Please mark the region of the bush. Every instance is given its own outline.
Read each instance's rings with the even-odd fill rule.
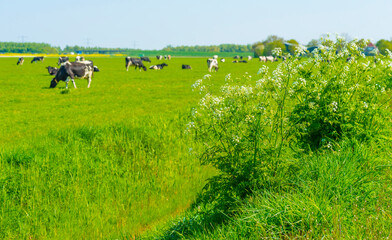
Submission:
[[[338,38],[336,43],[326,38],[323,43],[309,58],[302,58],[306,53],[305,49],[297,48],[295,56],[286,55],[287,60],[283,62],[271,73],[265,64],[259,71],[259,80],[255,81],[248,74],[239,80],[232,80],[230,75],[226,76],[226,82],[216,94],[208,86],[209,75],[197,81],[193,86],[204,94],[198,106],[193,110],[192,119],[187,128],[203,146],[199,156],[203,164],[212,165],[221,172],[209,181],[205,188],[205,197],[225,210],[232,207],[233,199],[246,197],[253,189],[274,188],[285,188],[288,184],[289,174],[284,179],[280,173],[295,174],[296,166],[294,155],[301,152],[323,148],[332,148],[332,143],[348,137],[362,141],[381,136],[385,129],[389,131],[389,121],[384,121],[385,117],[390,116],[389,108],[391,80],[391,56],[386,57],[366,58],[361,51],[361,43],[356,41],[348,42]],[[281,50],[275,49],[274,55],[281,56]]]

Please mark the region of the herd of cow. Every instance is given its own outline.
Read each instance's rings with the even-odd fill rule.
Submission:
[[[49,74],[55,76],[52,80],[50,84],[50,88],[56,87],[59,81],[64,81],[66,84],[66,88],[68,88],[68,83],[70,79],[76,89],[76,85],[74,79],[79,78],[88,79],[88,89],[90,86],[91,82],[94,72],[98,72],[100,71],[97,66],[94,66],[93,61],[89,60],[85,60],[84,57],[76,56],[75,61],[71,63],[69,57],[59,57],[58,64],[59,68],[50,66],[46,67]],[[147,57],[134,58],[130,57],[125,58],[126,65],[126,69],[128,72],[129,67],[133,66],[137,69],[146,71],[147,67],[142,62],[151,62],[151,60]],[[214,54],[213,58],[207,59],[208,71],[210,72],[219,70],[218,62],[218,56]],[[266,62],[270,61],[273,62],[278,60],[271,56],[260,56],[259,59],[262,62]],[[158,70],[162,69],[166,66],[169,66],[165,63],[161,63],[163,64],[152,65],[148,68],[154,70]],[[247,63],[242,56],[235,56],[232,62],[235,63]],[[159,60],[166,59],[170,61],[171,57],[170,55],[164,56],[160,55],[155,57]],[[39,61],[44,62],[44,57],[42,56],[40,57],[34,57],[31,62],[32,63]],[[24,61],[23,56],[18,59],[17,65],[23,65]],[[182,69],[192,69],[191,65],[182,64]],[[248,61],[252,60],[252,56],[248,56]],[[225,62],[225,58],[221,58],[220,61]]]

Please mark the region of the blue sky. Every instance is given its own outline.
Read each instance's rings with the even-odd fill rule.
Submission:
[[[225,43],[246,44],[264,40],[270,35],[277,35],[286,39],[293,38],[305,45],[312,39],[316,39],[326,33],[337,34],[344,34],[351,37],[368,38],[374,41],[392,38],[392,0],[380,0],[334,0],[322,1],[300,0],[295,1],[283,0],[278,1],[248,0],[199,0],[195,1],[177,0],[94,0],[68,0],[60,1],[38,0],[0,0],[0,41],[14,41],[43,42],[62,47],[70,45],[131,48],[152,49],[160,49],[168,45],[212,45]]]

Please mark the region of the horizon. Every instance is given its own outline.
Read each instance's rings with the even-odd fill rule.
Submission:
[[[217,0],[213,2],[202,0],[194,3],[175,0],[164,3],[154,0],[144,3],[135,1],[115,0],[109,2],[102,0],[80,2],[75,0],[68,0],[67,4],[45,0],[38,0],[34,2],[23,0],[17,2],[6,0],[0,2],[0,19],[2,30],[0,41],[5,42],[24,42],[47,43],[55,47],[63,49],[67,46],[96,47],[105,48],[122,48],[146,50],[160,50],[170,45],[174,47],[181,46],[206,46],[226,44],[246,45],[265,40],[269,35],[276,35],[286,40],[295,39],[302,45],[306,45],[313,39],[317,39],[329,32],[333,38],[336,33],[352,39],[357,38],[364,38],[376,42],[381,39],[392,39],[392,30],[384,27],[383,23],[392,21],[392,17],[389,12],[392,7],[392,3],[385,0],[366,1],[362,0],[358,1],[350,0],[344,2],[333,0],[325,4],[308,0],[269,2],[249,0],[240,3],[232,0]]]

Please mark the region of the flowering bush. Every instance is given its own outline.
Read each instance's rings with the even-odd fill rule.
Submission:
[[[287,55],[285,60],[272,71],[265,65],[260,68],[257,80],[246,74],[239,80],[227,75],[225,83],[218,93],[213,93],[206,82],[211,77],[208,75],[198,81],[192,86],[203,94],[198,106],[193,110],[192,119],[187,128],[204,145],[200,155],[203,164],[209,164],[220,170],[220,174],[210,180],[206,187],[212,197],[222,200],[235,197],[245,197],[254,187],[261,188],[281,185],[281,180],[277,176],[278,171],[287,171],[294,168],[295,162],[291,155],[299,150],[315,150],[321,147],[332,147],[331,143],[347,136],[363,140],[370,138],[381,132],[389,122],[384,119],[390,113],[388,109],[390,99],[392,56],[369,58],[365,57],[361,51],[361,42],[346,42],[339,38],[334,42],[326,38],[322,45],[311,54],[302,48],[298,48],[294,56]],[[280,56],[282,51],[275,49],[274,54]],[[303,59],[304,54],[311,55]]]

